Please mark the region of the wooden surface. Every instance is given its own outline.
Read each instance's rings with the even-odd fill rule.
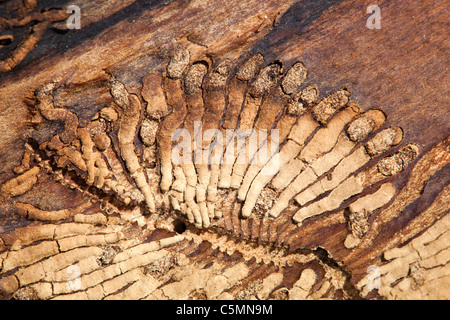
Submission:
[[[296,209],[286,210],[276,223],[270,224],[263,218],[253,223],[259,227],[259,237],[250,239],[256,246],[245,244],[248,239],[241,221],[231,219],[231,224],[240,224],[239,228],[219,224],[207,232],[193,229],[190,242],[172,251],[191,253],[192,265],[207,264],[208,257],[221,235],[228,234],[231,238],[216,255],[218,263],[230,266],[225,254],[237,251],[246,262],[251,274],[240,285],[240,290],[256,279],[265,279],[271,274],[282,273],[285,277],[271,289],[291,288],[306,265],[317,272],[319,279],[323,274],[338,273],[345,279],[345,285],[315,298],[439,298],[449,299],[449,293],[445,286],[450,276],[448,247],[443,249],[444,258],[423,272],[437,272],[443,283],[434,286],[424,284],[408,296],[408,290],[396,291],[395,282],[385,282],[388,288],[366,292],[362,283],[368,274],[368,266],[379,266],[387,278],[393,268],[385,255],[396,247],[403,248],[414,239],[419,239],[433,225],[444,234],[449,227],[444,218],[448,218],[450,109],[448,84],[449,40],[445,30],[449,23],[445,1],[377,1],[381,11],[381,30],[366,28],[368,1],[225,1],[128,1],[78,1],[81,11],[81,30],[66,30],[64,9],[48,25],[40,38],[11,70],[0,73],[0,163],[0,184],[18,176],[12,170],[21,163],[25,144],[30,138],[40,144],[62,129],[62,122],[49,122],[39,118],[35,109],[35,89],[54,80],[64,85],[54,94],[55,106],[64,107],[76,113],[81,124],[87,124],[97,112],[113,103],[108,84],[112,76],[123,83],[130,94],[141,94],[143,77],[151,73],[163,73],[176,43],[189,46],[192,61],[206,57],[216,64],[227,58],[239,62],[253,53],[262,53],[266,64],[274,60],[282,61],[286,70],[297,61],[302,61],[309,71],[305,85],[314,84],[319,88],[320,98],[345,87],[363,111],[375,108],[382,110],[387,116],[385,127],[400,126],[404,133],[404,139],[393,152],[412,142],[419,147],[419,155],[402,174],[389,179],[398,190],[395,198],[370,218],[371,227],[360,245],[350,250],[343,245],[348,232],[343,212],[345,204],[330,214],[313,219],[298,227],[290,220]],[[39,177],[38,184],[27,193],[4,201],[0,206],[0,232],[8,232],[31,223],[15,217],[15,203],[29,203],[42,210],[50,211],[67,209],[77,213],[77,207],[87,205],[81,194],[55,181],[48,172]],[[0,22],[0,36],[11,33],[15,40],[0,49],[0,60],[7,61],[35,24],[42,27],[46,18],[36,18],[23,26],[9,27]],[[41,1],[25,13],[12,10],[19,1],[1,1],[0,14],[9,21],[16,15],[26,16],[43,9],[64,8],[65,1]],[[279,259],[258,246],[273,248],[289,259],[315,255],[310,261],[283,267],[284,260],[266,264],[247,258],[256,252],[266,259]],[[151,233],[156,239],[168,237],[156,227]],[[317,282],[311,289],[311,294],[320,290]],[[134,231],[144,239],[147,235],[143,230]],[[6,244],[4,251],[0,241],[0,252],[11,250]],[[104,197],[103,201],[114,203],[113,199]],[[407,270],[405,276],[393,280],[410,278]],[[403,264],[415,265],[414,259]],[[92,212],[99,209],[93,205]]]

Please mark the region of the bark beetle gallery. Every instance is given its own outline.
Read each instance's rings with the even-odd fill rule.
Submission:
[[[275,22],[268,27],[260,21],[244,43],[230,44],[212,54],[208,45],[200,45],[189,39],[172,39],[154,54],[163,68],[138,72],[141,76],[105,71],[88,81],[72,81],[73,75],[54,75],[52,79],[32,85],[29,96],[20,99],[27,106],[30,128],[20,147],[21,157],[0,182],[0,297],[19,299],[360,299],[449,298],[450,273],[448,195],[449,136],[428,148],[408,137],[407,129],[390,121],[390,115],[383,107],[367,108],[364,100],[353,98],[351,86],[342,86],[322,93],[319,85],[310,81],[312,71],[300,55],[286,60],[246,46],[278,24],[281,13],[277,11]],[[13,70],[33,49],[52,22],[60,29],[65,18],[64,9],[34,13],[36,5],[31,1],[21,14],[29,18],[3,21],[10,28],[37,20],[29,36],[0,65],[5,73]],[[118,64],[139,68],[139,60],[125,59]],[[171,10],[170,5],[153,10]],[[300,10],[293,5],[283,10]]]

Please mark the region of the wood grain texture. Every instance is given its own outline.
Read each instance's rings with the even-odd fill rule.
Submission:
[[[8,66],[0,69],[0,236],[0,297],[22,299],[35,298],[104,299],[197,299],[288,299],[449,299],[450,259],[448,244],[450,136],[448,76],[447,71],[450,42],[444,30],[449,22],[445,1],[378,1],[381,12],[381,29],[366,28],[368,1],[341,0],[337,1],[213,1],[75,1],[81,10],[81,30],[68,30],[65,22],[67,1],[0,1],[0,65]],[[381,110],[387,118],[380,128],[401,127],[404,139],[386,153],[391,155],[414,143],[419,154],[398,174],[377,181],[377,163],[386,156],[370,158],[357,173],[368,172],[367,188],[360,195],[346,199],[334,209],[298,224],[292,219],[300,207],[293,201],[274,219],[265,215],[275,199],[270,190],[264,189],[264,199],[259,198],[254,209],[261,213],[242,220],[241,212],[244,202],[237,200],[237,191],[225,193],[219,187],[216,207],[223,206],[223,216],[204,230],[180,217],[156,191],[159,187],[159,157],[148,153],[139,135],[140,121],[150,111],[152,94],[164,94],[158,83],[181,101],[182,92],[164,86],[166,67],[177,44],[189,49],[191,62],[200,61],[211,70],[229,59],[236,68],[254,54],[262,54],[265,66],[276,60],[286,71],[299,60],[307,68],[307,76],[301,88],[313,85],[319,90],[318,101],[343,88],[350,92],[352,103],[357,101],[360,113],[375,109]],[[84,171],[75,165],[91,164],[91,177],[101,176],[97,150],[80,129],[96,130],[104,125],[111,138],[103,154],[118,155],[109,167],[125,190],[118,196],[115,187],[108,191],[84,180]],[[367,217],[367,230],[354,246],[349,246],[351,205],[356,198],[374,194],[383,183],[391,183],[396,191]],[[140,168],[128,174],[118,146],[127,134],[128,153],[149,159],[146,172],[145,198],[153,191],[158,211],[152,215],[145,206]],[[120,104],[121,95],[111,94],[113,80],[124,84],[126,100],[142,107],[129,119],[135,128],[119,131],[120,123],[127,123],[126,110],[107,114],[119,122],[95,119],[97,113]],[[76,159],[76,142],[63,152],[55,134],[63,139],[73,113],[76,117],[82,153]],[[80,266],[83,288],[74,291],[62,271],[73,265]],[[64,110],[69,117],[50,119],[41,106],[51,98],[54,110]],[[75,170],[58,170],[55,156],[71,159]],[[55,83],[55,90],[41,98],[36,92],[50,83]],[[215,115],[214,126],[220,126],[220,115]],[[158,75],[148,88],[150,74]],[[378,275],[382,283],[373,287]]]

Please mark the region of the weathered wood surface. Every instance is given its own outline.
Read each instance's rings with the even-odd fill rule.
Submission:
[[[0,141],[0,181],[3,185],[0,208],[0,283],[3,297],[76,298],[205,298],[329,298],[446,299],[450,298],[449,210],[449,110],[448,74],[449,40],[444,28],[449,24],[445,1],[381,1],[381,30],[366,28],[368,1],[172,1],[129,1],[79,1],[72,3],[81,7],[81,30],[66,30],[66,1],[0,1],[0,67],[0,126],[2,134]],[[353,198],[331,211],[296,224],[292,219],[298,209],[293,203],[274,220],[264,217],[241,218],[239,213],[230,213],[206,231],[188,224],[188,230],[173,239],[173,211],[142,216],[136,214],[143,205],[125,205],[110,194],[99,191],[65,171],[59,177],[55,165],[33,157],[28,168],[25,143],[30,142],[29,154],[35,154],[40,145],[63,131],[64,121],[49,121],[37,108],[36,90],[43,85],[57,81],[58,87],[53,94],[55,107],[67,109],[78,116],[80,127],[86,127],[98,111],[118,103],[109,91],[112,78],[124,84],[130,95],[142,96],[144,78],[150,73],[163,74],[177,43],[188,47],[192,61],[204,60],[215,66],[227,58],[238,64],[254,53],[262,53],[265,65],[278,59],[286,70],[297,61],[303,62],[309,72],[303,87],[314,84],[319,88],[319,99],[345,87],[363,111],[381,109],[388,118],[381,128],[402,127],[404,138],[389,153],[399,150],[413,142],[420,152],[403,172],[388,179],[395,187],[395,196],[370,215],[368,230],[356,246],[345,245],[349,234],[348,210]],[[69,265],[82,265],[82,290],[72,290],[62,273]],[[381,285],[372,291],[368,285],[379,272]],[[363,195],[375,192],[380,183],[364,190]],[[374,166],[380,158],[374,158],[363,169]],[[175,232],[183,224],[175,218]],[[131,282],[133,290],[119,290]],[[143,144],[135,140],[139,154]],[[213,262],[215,267],[202,269]],[[32,278],[41,271],[42,277]]]

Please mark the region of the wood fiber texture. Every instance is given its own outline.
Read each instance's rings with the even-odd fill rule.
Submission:
[[[443,27],[449,24],[445,1],[379,1],[381,29],[367,28],[369,1],[344,0],[186,1],[69,1],[0,0],[0,274],[0,298],[7,299],[450,299],[450,217],[449,213],[450,123],[448,62],[450,41]],[[80,7],[81,29],[68,28],[68,4]],[[189,149],[175,149],[183,143]]]

